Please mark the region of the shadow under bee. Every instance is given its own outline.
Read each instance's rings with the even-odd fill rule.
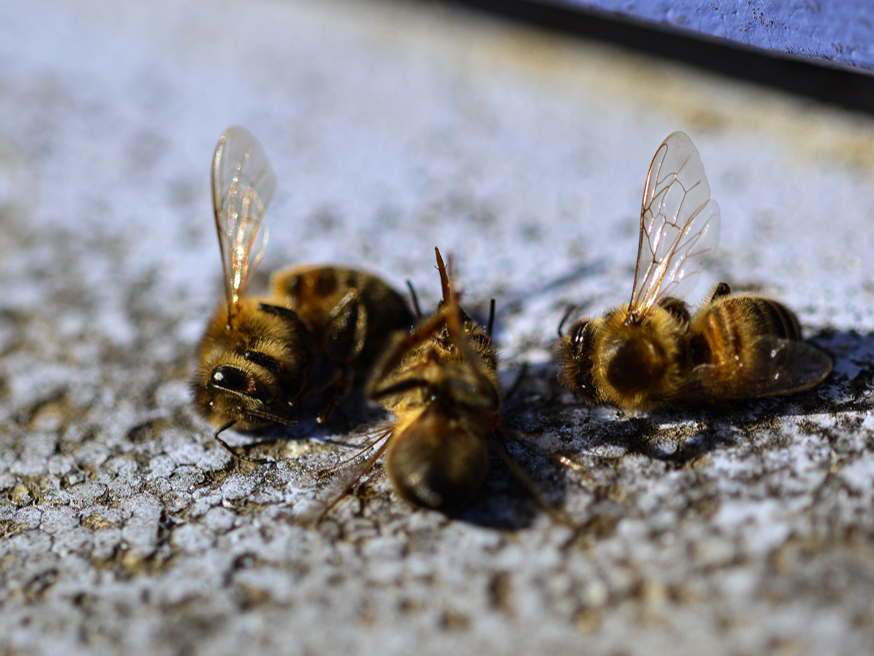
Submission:
[[[834,369],[831,375],[823,384],[823,396],[831,401],[831,407],[838,409],[853,407],[869,408],[874,398],[874,333],[859,333],[855,331],[824,331],[808,340],[830,354],[834,360]]]
[[[835,359],[835,371],[820,386],[788,396],[776,396],[753,399],[700,401],[680,407],[631,412],[604,405],[580,405],[577,396],[564,388],[555,378],[560,366],[554,362],[531,364],[516,396],[506,402],[504,415],[507,424],[530,432],[545,426],[553,428],[552,442],[547,447],[533,439],[529,444],[542,454],[572,469],[581,471],[594,467],[601,467],[628,454],[637,454],[683,467],[712,452],[730,447],[763,430],[777,430],[785,418],[797,418],[845,408],[865,409],[874,407],[874,336],[848,332],[826,333],[811,336],[809,341]]]
[[[488,456],[488,475],[480,486],[476,495],[467,502],[435,509],[449,519],[481,527],[505,530],[521,530],[531,526],[545,511],[543,504],[551,504],[547,512],[564,525],[573,525],[560,509],[565,497],[568,477],[563,468],[548,454],[525,448],[517,444],[519,440],[536,440],[536,434],[505,439],[509,456],[537,488],[540,502],[532,498],[531,486],[519,480],[517,469],[510,469],[505,458],[493,451]],[[384,454],[378,447],[365,449],[363,445],[356,445],[357,450],[366,452],[348,458],[338,457],[336,464],[321,471],[318,477],[316,496],[303,502],[294,511],[295,522],[307,526],[315,526],[335,512],[350,512],[339,510],[351,501],[361,505],[353,514],[361,513],[365,504],[369,509],[367,514],[379,514],[378,506],[372,504],[378,498],[383,506],[396,507],[397,500],[387,493],[388,475],[382,458]],[[364,436],[367,442],[378,442],[391,428],[386,425]],[[419,505],[406,503],[407,512],[414,510]]]
[[[578,435],[565,439],[566,445],[556,449],[553,455],[563,464],[573,469],[583,469],[604,459],[613,460],[635,454],[665,462],[677,467],[685,467],[710,454],[746,443],[757,434],[778,432],[786,419],[820,414],[831,405],[819,399],[813,399],[810,404],[778,398],[763,399],[749,407],[730,407],[723,402],[708,408],[690,408],[674,411],[654,411],[642,416],[620,416],[613,420],[594,419],[578,430]],[[602,455],[605,451],[613,455]]]
[[[566,498],[569,479],[550,453],[538,448],[537,441],[540,435],[536,433],[524,433],[506,428],[504,441],[510,458],[526,475],[536,488],[539,499],[532,498],[531,484],[521,481],[516,472],[508,467],[505,459],[496,454],[490,456],[489,475],[483,484],[480,495],[466,506],[446,511],[447,517],[480,527],[507,530],[520,530],[531,526],[536,519],[545,512],[559,523],[569,526],[574,526],[573,518],[567,517],[561,509]]]

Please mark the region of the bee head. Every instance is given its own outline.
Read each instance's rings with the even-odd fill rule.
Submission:
[[[561,384],[568,389],[575,392],[580,398],[589,403],[597,402],[598,396],[592,381],[592,322],[587,318],[582,318],[572,325],[570,331],[560,339],[557,349],[557,355],[562,367],[558,377]]]
[[[235,421],[237,429],[248,430],[258,428],[277,421],[268,417],[276,414],[277,399],[265,377],[251,365],[247,367],[224,363],[216,366],[193,382],[192,388],[195,406],[202,416],[217,427]]]
[[[232,422],[239,430],[249,430],[276,423],[289,423],[290,398],[303,386],[307,363],[300,323],[293,311],[263,304],[258,299],[244,298],[239,302],[233,324],[230,328],[227,307],[223,305],[217,308],[199,346],[199,364],[190,387],[197,412],[217,428]]]

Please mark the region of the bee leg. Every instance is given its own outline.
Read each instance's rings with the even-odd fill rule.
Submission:
[[[362,478],[373,466],[386,450],[390,443],[391,432],[387,432],[384,436],[378,439],[384,439],[383,443],[378,446],[373,454],[364,461],[360,467],[353,468],[348,474],[332,477],[332,484],[322,499],[315,500],[294,515],[295,521],[299,524],[312,527],[316,525],[344,498],[349,494]],[[375,446],[375,443],[368,446],[368,448]]]
[[[324,423],[330,414],[342,399],[348,395],[352,387],[354,379],[354,368],[350,363],[339,367],[332,378],[327,384],[316,390],[319,394],[324,394],[328,397],[325,408],[316,420],[319,424]]]
[[[308,368],[304,367],[301,371],[302,372],[301,379],[301,384],[294,396],[290,398],[287,402],[289,406],[294,406],[299,400],[307,395],[311,390],[307,383],[308,383]]]
[[[714,290],[709,302],[711,303],[720,298],[727,296],[731,294],[731,288],[727,283],[723,282],[719,282]]]
[[[406,353],[430,339],[442,325],[446,325],[453,344],[461,351],[476,373],[480,389],[488,395],[490,404],[496,408],[500,406],[500,398],[498,390],[481,370],[478,357],[471,347],[461,321],[461,310],[456,301],[450,296],[435,314],[409,334],[396,336],[394,344],[388,348],[374,368],[367,387],[367,396],[373,402],[413,388],[430,384],[426,381],[417,379],[407,379],[394,382],[386,388],[386,381],[390,380],[390,375],[400,363]],[[441,272],[445,277],[445,270],[441,268]]]
[[[561,339],[564,337],[563,332],[563,328],[565,324],[571,315],[579,307],[576,305],[570,305],[566,310],[558,326],[557,331],[559,339]]]
[[[493,297],[490,301],[490,308],[488,320],[486,328],[486,332],[489,337],[492,338],[495,316],[495,300]]]
[[[452,297],[450,279],[446,266],[437,247],[435,247],[435,251],[437,263],[437,267],[441,278],[441,284],[444,304],[449,302]],[[450,270],[452,266],[452,258],[450,253]]]
[[[357,357],[364,348],[366,339],[368,320],[366,308],[358,302],[359,298],[357,290],[353,288],[335,305],[325,318],[322,325],[323,331],[331,336],[326,349],[332,360],[342,362],[350,361]],[[351,328],[352,334],[352,346],[351,350],[347,347],[346,336]]]
[[[442,308],[409,333],[399,331],[394,334],[392,343],[378,359],[367,384],[366,394],[369,400],[375,401],[395,393],[394,389],[396,385],[392,382],[391,387],[386,387],[386,381],[390,380],[391,375],[407,353],[430,339],[435,332],[445,323],[444,311]]]
[[[237,421],[232,421],[219,428],[213,435],[214,439],[229,453],[235,458],[241,460],[258,464],[266,464],[274,462],[272,458],[268,459],[260,458],[252,458],[246,455],[243,455],[219,436],[222,432],[232,427]]]
[[[354,354],[357,357],[364,349],[367,332],[368,322],[368,316],[366,308],[361,304],[358,308],[355,327],[354,340],[355,345]]]
[[[385,398],[411,390],[420,387],[425,387],[430,384],[428,380],[423,378],[411,378],[404,378],[388,386],[382,387],[374,386],[370,391],[368,398],[374,402],[378,402]]]
[[[527,374],[529,363],[526,361],[522,363],[520,371],[515,380],[509,389],[503,396],[504,401],[511,399],[521,386],[521,384]]]
[[[540,490],[525,470],[514,461],[507,448],[503,438],[510,435],[506,429],[500,428],[492,434],[494,446],[512,473],[525,487],[540,507],[553,521],[574,528],[575,524],[562,511],[555,508],[547,502]]]
[[[366,339],[368,317],[365,307],[358,303],[358,291],[352,288],[332,309],[323,322],[323,326],[331,337],[326,348],[326,355],[338,368],[329,382],[315,391],[326,394],[328,398],[325,409],[317,419],[318,423],[324,423],[339,401],[349,394],[354,380],[354,361],[364,348]],[[353,321],[351,351],[347,346],[344,336],[348,334]]]
[[[410,294],[413,307],[415,311],[417,321],[422,319],[422,314],[419,303],[418,297],[414,288],[411,281],[407,280],[406,283],[408,287]]]
[[[357,292],[353,288],[346,296],[337,307],[343,306],[344,310],[348,305],[348,310],[346,314],[346,329],[348,330],[349,320],[354,313],[353,348],[351,353],[345,351],[340,353],[334,354],[334,360],[342,362],[350,362],[360,354],[364,348],[366,339],[368,322],[368,316],[366,308],[358,302]]]
[[[346,294],[331,310],[326,317],[323,323],[324,326],[328,326],[334,321],[346,310],[348,306],[353,305],[357,306],[358,294],[356,289],[352,287]]]
[[[376,438],[370,441],[365,445],[357,450],[353,455],[338,461],[338,462],[330,467],[319,471],[317,475],[320,480],[331,475],[338,470],[348,465],[352,462],[358,459],[364,454],[375,447],[380,443],[389,438],[393,435],[393,427],[384,428],[376,433]],[[345,444],[344,446],[349,447],[353,445]]]
[[[500,394],[497,388],[488,378],[483,371],[479,359],[470,344],[470,340],[464,330],[461,318],[461,309],[453,297],[441,310],[441,314],[445,317],[446,326],[453,343],[463,354],[467,361],[475,371],[480,385],[480,390],[488,394],[492,404],[495,408],[500,408]]]

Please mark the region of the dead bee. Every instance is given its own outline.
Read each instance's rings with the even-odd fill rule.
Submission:
[[[637,264],[630,303],[607,312],[602,318],[578,320],[561,339],[556,352],[562,366],[559,382],[589,403],[607,402],[629,410],[642,410],[694,401],[750,398],[786,394],[807,390],[821,382],[832,370],[832,358],[815,346],[801,341],[801,331],[795,315],[777,301],[749,294],[732,294],[728,285],[720,282],[710,299],[692,316],[682,298],[695,287],[703,257],[717,248],[719,233],[719,207],[710,197],[710,190],[697,149],[686,134],[675,131],[661,144],[650,165],[643,196]]]
[[[377,363],[367,384],[368,399],[395,414],[396,422],[365,449],[373,450],[362,466],[353,469],[350,476],[333,477],[334,487],[324,503],[318,501],[298,513],[297,518],[303,523],[314,523],[326,513],[385,452],[388,475],[399,494],[412,503],[435,509],[449,509],[468,501],[480,486],[488,469],[489,445],[494,446],[513,472],[526,486],[541,506],[554,515],[525,472],[513,462],[502,440],[501,415],[501,395],[497,375],[497,350],[490,336],[494,310],[494,304],[487,327],[480,325],[463,311],[452,293],[448,275],[439,250],[435,249],[441,279],[443,298],[435,314],[423,320],[410,332],[399,332]]]
[[[419,324],[411,333],[399,334],[375,367],[367,386],[368,398],[394,414],[397,419],[386,442],[386,469],[396,489],[406,500],[432,508],[453,507],[469,499],[481,484],[487,471],[489,444],[500,424],[501,397],[497,375],[497,351],[488,329],[478,324],[463,311],[452,294],[446,269],[439,250],[435,249],[442,287],[443,299],[436,313]]]
[[[261,222],[275,190],[276,176],[257,138],[244,128],[234,125],[220,137],[214,153],[211,179],[215,219],[224,272],[226,303],[217,307],[199,346],[198,369],[192,384],[195,408],[218,429],[215,438],[237,456],[217,435],[232,426],[245,431],[273,424],[293,425],[292,408],[296,401],[315,388],[308,380],[313,363],[321,358],[337,369],[331,379],[316,391],[325,393],[326,407],[318,419],[321,423],[351,387],[355,366],[364,366],[378,354],[393,330],[411,326],[413,317],[402,297],[372,274],[341,267],[306,265],[279,271],[271,277],[271,296],[253,299],[244,295],[264,251],[268,235]]]

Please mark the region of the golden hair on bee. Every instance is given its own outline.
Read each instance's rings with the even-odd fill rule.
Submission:
[[[435,249],[444,297],[436,313],[423,321],[408,334],[399,333],[375,367],[367,386],[368,398],[394,414],[396,419],[386,443],[386,469],[397,491],[409,501],[432,508],[452,507],[469,500],[481,484],[487,471],[489,443],[500,424],[501,397],[497,375],[497,351],[488,331],[462,311],[452,293],[448,275],[439,250]]]
[[[368,399],[395,415],[395,422],[368,447],[374,450],[361,467],[352,469],[350,477],[335,477],[337,485],[326,503],[316,503],[312,512],[303,511],[297,518],[307,524],[318,520],[385,454],[385,468],[396,491],[406,500],[424,507],[447,510],[468,502],[480,487],[487,473],[489,450],[495,448],[514,474],[529,490],[537,502],[553,517],[559,517],[545,501],[527,475],[510,457],[502,438],[506,431],[501,426],[501,395],[497,372],[498,361],[497,350],[490,334],[494,313],[494,302],[488,323],[484,326],[472,319],[460,306],[452,291],[448,274],[439,250],[435,249],[443,296],[437,311],[424,319],[410,332],[398,332],[374,368],[367,385]]]
[[[262,221],[276,186],[276,176],[260,143],[247,129],[234,125],[220,137],[214,153],[211,179],[215,222],[224,274],[225,303],[216,308],[199,346],[197,372],[191,384],[195,409],[218,429],[214,437],[237,457],[242,457],[218,436],[227,428],[250,430],[274,424],[294,425],[293,408],[298,400],[317,388],[310,379],[314,363],[324,361],[334,370],[331,379],[317,387],[324,400],[324,409],[317,419],[322,422],[351,388],[355,368],[368,365],[384,346],[394,329],[410,327],[413,317],[402,297],[379,278],[367,272],[330,265],[301,265],[278,271],[271,276],[271,295],[254,299],[246,293],[268,239]]]
[[[832,370],[831,356],[802,340],[796,315],[775,300],[749,294],[732,294],[728,285],[722,282],[692,318],[683,298],[695,287],[703,259],[717,249],[719,230],[719,207],[710,197],[710,190],[698,152],[687,135],[675,131],[660,145],[649,168],[642,201],[637,264],[630,302],[605,314],[601,319],[579,319],[564,336],[559,325],[557,355],[561,368],[558,381],[588,403],[607,402],[629,410],[644,410],[687,402],[761,397],[799,392],[819,384]]]

